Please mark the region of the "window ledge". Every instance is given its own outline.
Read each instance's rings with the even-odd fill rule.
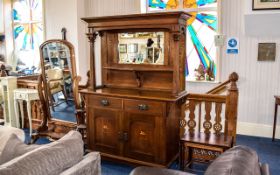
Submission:
[[[218,81],[213,81],[199,80],[193,80],[187,79],[186,82],[189,83],[203,83],[208,84],[206,83],[213,84],[218,84],[222,82]]]

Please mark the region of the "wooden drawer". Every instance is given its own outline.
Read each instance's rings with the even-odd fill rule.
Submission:
[[[98,107],[114,109],[122,109],[122,99],[109,97],[103,96],[97,96],[93,95],[88,98],[88,106],[91,107]]]
[[[125,111],[139,112],[152,114],[163,115],[165,110],[165,103],[163,102],[148,101],[142,100],[124,100],[124,105]]]

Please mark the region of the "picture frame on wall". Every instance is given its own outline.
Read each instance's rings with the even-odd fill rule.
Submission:
[[[280,0],[251,0],[253,1],[252,5],[252,9],[255,10],[276,10],[278,9],[279,11],[280,7]]]
[[[275,61],[276,55],[276,43],[259,43],[258,46],[258,61]]]

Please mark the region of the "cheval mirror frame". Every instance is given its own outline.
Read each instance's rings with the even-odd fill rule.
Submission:
[[[47,82],[47,77],[46,79],[47,74],[45,68],[44,48],[49,44],[54,43],[58,43],[62,45],[64,45],[69,48],[69,59],[71,66],[71,71],[70,69],[72,83],[73,83],[73,79],[77,76],[76,69],[75,57],[74,46],[69,42],[65,40],[55,39],[51,39],[53,40],[48,40],[41,44],[40,49],[40,58],[42,73],[41,78],[42,82],[42,86],[41,88],[44,92],[42,97],[40,98],[43,103],[45,102],[45,108],[43,109],[45,114],[44,117],[43,121],[40,126],[38,130],[38,133],[34,134],[33,137],[32,142],[35,142],[40,136],[45,137],[43,136],[49,137],[53,139],[57,139],[61,138],[64,134],[71,130],[76,129],[77,124],[73,122],[60,120],[53,117],[51,114],[50,103],[49,105],[51,99],[47,93],[48,91],[48,87],[46,86]]]

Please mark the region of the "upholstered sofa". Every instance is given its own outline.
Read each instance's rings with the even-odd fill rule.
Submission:
[[[59,140],[48,144],[42,145],[27,145],[19,138],[17,134],[11,133],[7,133],[4,135],[9,135],[8,140],[5,136],[5,142],[4,144],[1,139],[0,143],[2,144],[0,152],[0,174],[3,175],[69,175],[78,175],[82,174],[89,175],[101,175],[100,153],[94,152],[90,153],[84,156],[84,146],[80,132],[70,131],[69,133]],[[4,134],[0,133],[0,136]]]
[[[258,156],[256,152],[250,148],[245,146],[235,146],[227,151],[221,155],[214,161],[210,164],[205,173],[205,175],[269,175],[269,168],[267,164],[260,164],[259,161]],[[193,175],[193,174],[185,172],[174,170],[161,168],[143,167],[136,167],[129,175]]]

